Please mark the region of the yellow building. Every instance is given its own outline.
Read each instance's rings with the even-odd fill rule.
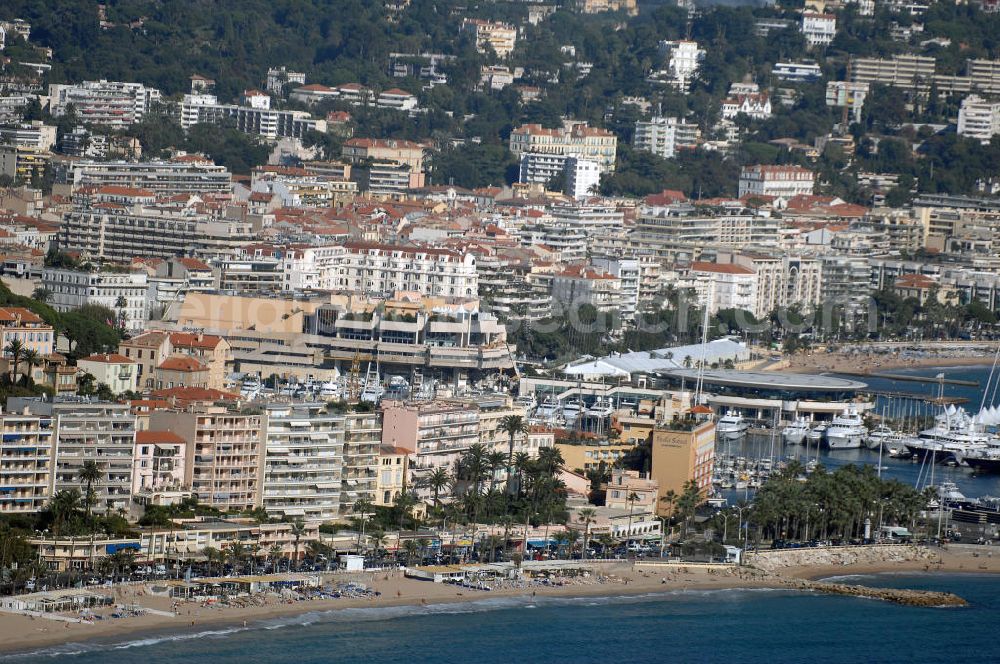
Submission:
[[[380,506],[392,506],[395,499],[405,490],[408,467],[409,450],[391,445],[381,445],[377,461],[376,489],[373,504]]]
[[[700,490],[704,493],[710,489],[715,455],[715,425],[711,422],[696,423],[689,428],[682,423],[676,422],[656,428],[653,433],[651,476],[659,485],[657,508],[660,515],[669,514],[670,507],[662,502],[662,498],[669,490],[679,495],[683,492],[685,484],[691,480],[696,481]]]
[[[635,447],[631,444],[615,443],[593,441],[579,444],[573,443],[559,443],[555,445],[564,460],[564,467],[573,471],[581,471],[598,470],[602,465],[608,469]]]

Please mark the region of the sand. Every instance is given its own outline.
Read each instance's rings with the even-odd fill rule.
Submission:
[[[992,547],[951,545],[947,550],[933,548],[920,560],[843,565],[805,565],[783,568],[780,573],[768,573],[745,568],[706,569],[694,565],[665,567],[624,562],[598,565],[601,573],[618,577],[613,582],[491,591],[486,592],[405,578],[399,571],[329,576],[335,582],[358,581],[383,593],[380,598],[315,600],[281,603],[273,595],[266,606],[245,608],[227,607],[206,607],[194,602],[179,602],[178,616],[170,617],[156,614],[87,623],[71,623],[0,613],[0,653],[31,651],[60,644],[95,640],[118,643],[159,633],[199,632],[246,624],[250,627],[267,620],[309,612],[350,608],[403,606],[474,601],[499,597],[529,597],[618,596],[696,590],[785,587],[790,579],[818,579],[842,575],[893,572],[961,572],[1000,573],[1000,548],[995,556],[989,555]],[[173,602],[166,598],[137,594],[133,600],[144,607],[170,612]],[[131,603],[133,596],[121,598]]]
[[[782,371],[790,373],[830,373],[867,374],[925,367],[974,366],[990,365],[992,358],[982,355],[952,354],[942,353],[920,358],[905,357],[889,354],[832,353],[818,352],[809,354],[801,353],[786,357],[788,364]]]

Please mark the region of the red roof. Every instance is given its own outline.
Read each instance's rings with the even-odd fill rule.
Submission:
[[[80,361],[113,364],[138,364],[135,360],[117,353],[107,353],[103,354],[94,354],[81,359]]]
[[[187,348],[193,348],[214,349],[220,344],[223,338],[213,335],[200,335],[196,334],[175,332],[170,334],[170,340],[172,345],[176,347]]]
[[[188,372],[194,372],[205,371],[206,367],[195,358],[187,356],[172,356],[163,361],[158,368],[162,370]]]
[[[895,284],[896,288],[912,288],[924,290],[929,289],[937,285],[936,281],[928,276],[919,274],[907,274],[901,276],[896,279]]]
[[[44,323],[44,320],[28,309],[21,307],[4,307],[0,309],[0,322],[18,322],[22,324],[39,324]]]
[[[191,270],[211,271],[211,267],[199,259],[188,257],[181,257],[176,259],[178,263]]]
[[[185,444],[186,441],[174,432],[166,430],[136,430],[136,444],[159,444],[163,443],[172,444]]]
[[[715,263],[695,261],[691,263],[691,270],[695,271],[731,274],[742,274],[747,275],[756,273],[751,269],[740,265],[728,263]]]

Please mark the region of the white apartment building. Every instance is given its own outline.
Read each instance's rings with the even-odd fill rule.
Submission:
[[[263,477],[262,505],[269,515],[279,518],[329,521],[340,517],[342,475],[344,464],[345,416],[325,413],[324,404],[302,404],[298,405],[272,405],[267,408],[266,443]]]
[[[984,144],[989,143],[992,137],[1000,133],[1000,101],[987,100],[977,95],[970,95],[962,100],[959,114],[957,134],[977,140]]]
[[[566,181],[564,192],[568,195],[578,199],[594,196],[598,193],[602,169],[601,164],[595,161],[574,157],[570,157],[566,159],[564,170]]]
[[[102,162],[86,160],[54,160],[55,183],[69,185],[73,188],[115,186],[169,194],[219,192],[229,192],[232,181],[231,175],[225,167],[217,165],[205,158],[193,154],[166,161],[148,161],[136,162],[116,161]]]
[[[12,126],[0,127],[0,144],[44,150],[50,150],[56,145],[57,127],[53,125],[46,125],[39,121],[35,121]]]
[[[358,242],[301,249],[289,253],[282,266],[285,278],[283,290],[340,290],[370,293],[390,293],[394,291],[412,291],[425,295],[471,297],[478,294],[478,281],[475,256],[447,249]]]
[[[486,53],[491,49],[499,58],[506,58],[514,49],[517,37],[517,29],[509,24],[498,22],[494,22],[471,18],[465,18],[462,23],[461,30],[473,34],[477,50],[482,53]]]
[[[224,121],[231,120],[239,131],[272,139],[280,137],[300,138],[309,131],[326,132],[326,120],[313,118],[310,114],[302,111],[284,110],[227,104],[220,104],[214,95],[200,94],[187,94],[180,105],[180,124],[185,130],[198,123],[220,124]]]
[[[51,495],[52,476],[55,465],[54,455],[55,451],[51,416],[34,413],[23,409],[19,412],[0,412],[0,499],[0,514],[38,513],[44,509]]]
[[[65,268],[45,267],[42,273],[42,284],[51,294],[48,304],[59,312],[68,312],[89,304],[94,304],[106,307],[117,314],[123,312],[126,330],[142,330],[148,320],[147,275],[143,272],[86,271]],[[118,307],[119,297],[124,299],[125,307]]]
[[[50,489],[52,494],[63,490],[76,489],[85,495],[86,487],[77,475],[86,461],[95,461],[102,473],[102,478],[91,486],[94,496],[93,511],[98,514],[112,513],[119,509],[128,509],[131,495],[134,445],[136,432],[135,419],[128,404],[97,402],[75,398],[61,398],[53,402],[33,397],[26,398],[12,397],[8,403],[8,411],[37,415],[39,427],[50,426],[45,421],[50,422],[54,433],[53,453],[55,458]],[[25,422],[25,426],[34,425],[34,420]]]
[[[638,312],[643,275],[639,259],[612,258],[606,257],[595,257],[591,262],[596,269],[610,274],[619,280],[619,288],[621,296],[621,307],[620,312],[624,318],[632,318]]]
[[[622,293],[622,281],[612,274],[593,267],[582,265],[573,265],[552,276],[552,296],[554,311],[561,307],[567,311],[585,304],[603,312],[621,312],[626,307]]]
[[[603,235],[622,230],[624,226],[624,213],[615,206],[610,204],[595,201],[593,202],[581,202],[552,205],[549,210],[557,228],[567,228],[576,231],[584,231],[588,236]]]
[[[822,14],[811,12],[806,12],[802,14],[801,26],[801,30],[809,47],[824,47],[831,44],[836,34],[836,19],[835,15],[829,14]]]
[[[612,132],[603,129],[590,127],[586,123],[575,121],[566,121],[563,127],[552,129],[536,124],[522,125],[511,132],[509,146],[512,153],[520,158],[523,154],[536,153],[581,158],[596,161],[601,164],[602,172],[613,172],[615,167],[617,138]]]
[[[667,68],[668,82],[682,91],[687,91],[694,79],[706,54],[705,50],[700,48],[696,42],[688,40],[681,40],[677,41],[661,41],[659,45],[660,51],[667,56]]]
[[[818,258],[806,256],[792,256],[781,254],[768,254],[741,251],[732,253],[719,252],[717,259],[719,263],[730,263],[751,269],[757,276],[757,303],[751,311],[768,313],[779,308],[799,305],[803,311],[811,311],[822,302],[822,263]]]
[[[51,84],[49,88],[51,115],[58,117],[64,115],[68,106],[72,104],[80,121],[86,124],[97,124],[117,128],[124,128],[140,122],[145,114],[161,99],[160,91],[137,83],[100,80],[101,81],[87,81],[77,84]]]
[[[822,77],[822,72],[820,66],[814,62],[777,62],[772,68],[771,73],[776,79],[792,82],[808,82],[818,80]]]
[[[723,100],[721,109],[722,119],[731,120],[742,114],[756,120],[768,119],[772,113],[772,106],[768,92],[761,92],[757,91],[734,94]]]
[[[739,183],[739,198],[747,195],[770,196],[789,198],[798,195],[813,195],[814,179],[814,172],[797,166],[759,165],[742,167]]]
[[[636,121],[633,145],[636,149],[648,151],[666,160],[675,157],[678,149],[684,148],[688,149],[697,147],[697,143],[700,132],[696,124],[684,122],[674,117],[662,117],[656,116],[647,121]]]
[[[535,152],[521,154],[519,168],[519,182],[547,185],[551,182],[565,178],[568,156],[561,154],[552,154]]]
[[[869,90],[869,84],[864,82],[829,81],[826,87],[826,105],[832,107],[847,107],[850,114],[851,121],[856,123],[861,121],[863,106]]]
[[[750,268],[741,265],[700,262],[691,263],[689,275],[692,279],[699,305],[708,307],[710,314],[714,314],[721,310],[734,309],[749,311],[756,317],[766,316],[767,311],[762,312],[758,309],[757,294],[757,274]]]

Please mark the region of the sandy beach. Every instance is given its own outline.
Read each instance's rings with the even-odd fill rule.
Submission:
[[[620,562],[594,566],[611,579],[600,584],[592,578],[588,583],[573,582],[563,586],[502,589],[487,592],[406,578],[399,571],[357,574],[338,574],[328,578],[334,582],[354,581],[366,584],[382,593],[380,597],[371,599],[331,599],[282,602],[272,594],[266,605],[245,608],[209,606],[194,602],[177,603],[177,616],[157,614],[87,623],[74,623],[0,613],[0,653],[30,652],[52,646],[91,641],[118,643],[159,634],[199,633],[231,628],[254,628],[264,621],[306,613],[352,608],[415,606],[475,601],[503,597],[558,597],[638,595],[684,591],[748,588],[783,588],[795,579],[818,579],[836,576],[893,572],[959,572],[1000,573],[1000,549],[993,557],[989,548],[952,546],[948,550],[936,549],[923,550],[911,560],[878,561],[857,560],[849,563],[779,565],[765,570],[732,567],[711,569],[690,565],[661,566],[657,564]],[[141,589],[135,592],[134,601],[144,607],[169,614],[174,607],[170,599],[143,594]],[[121,599],[131,602],[132,595]]]
[[[912,369],[924,367],[969,366],[982,366],[991,364],[993,358],[978,354],[974,356],[942,353],[919,358],[901,356],[893,354],[831,353],[801,353],[787,357],[787,367],[781,370],[790,373],[828,373],[869,374],[901,369]]]

